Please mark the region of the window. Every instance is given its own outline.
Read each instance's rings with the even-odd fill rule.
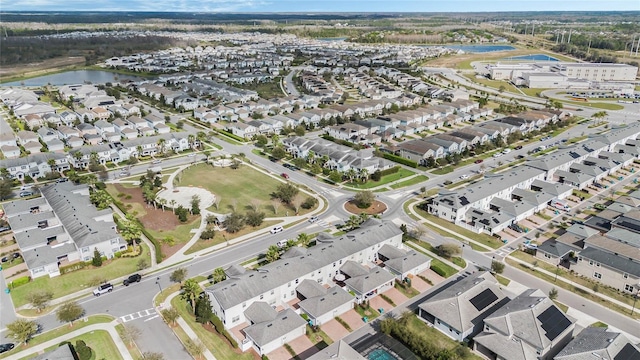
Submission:
[[[295,284],[298,284],[299,283],[299,279],[296,279],[295,282]]]
[[[89,249],[89,248],[90,247],[84,247],[82,250],[83,253],[91,251]]]
[[[232,322],[234,323],[240,320],[239,319],[240,317],[239,316],[239,315],[232,318]]]
[[[264,298],[264,294],[261,294],[260,296],[260,300],[262,300]]]
[[[634,291],[634,286],[627,284],[625,284],[625,291],[627,291],[633,293]]]
[[[111,242],[111,244],[117,244],[119,241],[117,238],[116,239],[112,239]]]
[[[245,301],[244,303],[243,301],[242,307],[245,308],[247,306]]]
[[[623,278],[626,279],[628,278],[628,274],[627,273],[623,273]]]
[[[593,260],[589,260],[589,265],[592,266],[593,266],[595,262]]]
[[[271,290],[270,294],[273,295],[274,295],[275,291],[276,290]]]
[[[291,287],[291,282],[289,282],[288,285],[288,287]]]
[[[290,295],[293,296],[294,295],[294,291],[291,291]]]
[[[602,275],[600,273],[596,272],[594,272],[594,278],[601,279],[602,277]]]

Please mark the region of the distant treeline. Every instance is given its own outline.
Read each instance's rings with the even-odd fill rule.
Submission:
[[[597,51],[592,49],[588,51],[587,50],[586,46],[581,47],[571,44],[559,44],[552,47],[553,51],[561,53],[570,55],[579,59],[584,60],[589,62],[602,63],[617,63],[617,57],[603,54]]]
[[[153,51],[180,45],[178,40],[171,38],[159,36],[139,36],[117,37],[112,36],[77,38],[22,37],[14,37],[10,36],[0,41],[0,66],[6,66],[36,62],[58,57],[77,56],[84,56],[88,64],[92,64],[98,61],[112,57],[129,55],[140,52]]]

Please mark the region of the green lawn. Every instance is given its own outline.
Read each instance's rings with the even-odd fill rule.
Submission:
[[[55,299],[84,289],[93,287],[88,284],[90,280],[97,277],[109,280],[129,274],[137,272],[137,264],[140,258],[145,258],[150,265],[151,262],[148,247],[142,242],[143,252],[141,256],[130,258],[124,258],[110,260],[106,262],[99,268],[94,268],[90,266],[84,269],[72,272],[52,278],[45,276],[37,278],[31,282],[11,290],[11,296],[15,307],[19,307],[28,303],[27,299],[27,295],[31,292],[37,289],[44,289],[52,291]]]
[[[359,306],[355,306],[356,311],[360,316],[362,318],[366,316],[368,318],[368,322],[380,316],[380,313],[375,309],[371,307],[368,308],[370,309],[366,309],[366,310]]]
[[[186,255],[208,248],[221,243],[225,242],[225,237],[227,241],[264,228],[269,228],[276,224],[282,222],[278,220],[272,220],[270,221],[264,221],[261,226],[257,227],[246,226],[240,231],[236,233],[231,234],[224,232],[217,231],[213,239],[205,240],[200,239],[185,252]]]
[[[179,297],[175,297],[171,302],[171,304],[179,313],[196,334],[198,338],[215,356],[219,360],[253,360],[254,358],[251,352],[243,353],[237,349],[233,349],[227,342],[216,333],[212,333],[204,328],[201,324],[197,323],[193,314],[187,310],[187,305],[185,300],[183,300]]]
[[[443,227],[455,234],[458,234],[464,236],[482,244],[490,247],[495,249],[499,248],[503,245],[501,241],[494,237],[484,233],[478,234],[449,222],[445,220],[429,214],[415,206],[415,211],[421,216],[426,219]],[[429,223],[424,225],[429,226]],[[430,226],[430,228],[436,228]]]
[[[444,277],[448,278],[454,275],[459,271],[454,268],[446,264],[440,260],[436,258],[432,258],[431,262],[431,266],[436,266],[443,270],[444,272]]]
[[[399,168],[401,169],[396,173],[383,176],[380,181],[377,182],[370,180],[364,183],[356,182],[352,183],[350,182],[346,182],[345,185],[352,188],[361,189],[368,189],[376,187],[390,183],[410,176],[415,174],[414,172],[403,168]]]
[[[421,293],[416,289],[412,287],[405,288],[398,283],[396,282],[394,285],[395,289],[396,289],[404,295],[409,298],[412,298]]]
[[[394,184],[390,186],[392,189],[396,189],[421,183],[430,179],[427,176],[423,175],[419,175],[410,179]]]
[[[11,351],[1,354],[0,359],[2,359],[21,351],[28,349],[48,341],[55,339],[68,333],[85,327],[91,325],[101,323],[108,323],[114,320],[114,318],[108,315],[93,315],[95,316],[90,316],[86,322],[82,321],[76,321],[72,327],[65,324],[59,327],[35,336],[28,342],[26,346],[22,345],[16,347]]]
[[[430,172],[436,175],[442,175],[450,173],[454,171],[454,167],[449,165],[442,167],[434,170]]]
[[[497,280],[500,284],[504,286],[508,286],[511,280],[502,276],[498,274],[495,275],[495,276]]]
[[[186,223],[178,226],[171,230],[159,230],[147,228],[146,230],[156,239],[160,241],[168,237],[173,238],[177,244],[189,242],[193,235],[191,232],[192,229],[196,229],[200,226],[201,220],[201,216],[196,216],[190,223]]]
[[[92,349],[92,359],[107,359],[112,360],[123,359],[123,358],[110,335],[106,330],[95,330],[70,339],[65,341],[71,342],[74,347],[78,340],[83,340],[86,344],[86,345]],[[35,357],[39,354],[33,354],[20,359],[24,360],[30,359]],[[50,351],[56,349],[60,345],[56,345],[46,349],[45,351]]]
[[[407,323],[407,330],[421,337],[424,341],[432,344],[438,349],[449,349],[458,354],[454,349],[462,345],[459,343],[448,337],[439,331],[420,320],[416,315],[412,315]],[[482,358],[474,354],[468,349],[462,355],[456,358],[463,360],[481,360]]]
[[[232,211],[234,202],[237,202],[237,211],[244,213],[251,208],[251,201],[257,198],[261,203],[259,210],[264,212],[267,217],[283,216],[287,210],[293,216],[293,209],[285,206],[281,207],[276,215],[271,204],[271,194],[275,192],[277,187],[281,182],[248,166],[244,165],[237,169],[213,167],[206,164],[199,164],[190,167],[183,172],[182,181],[177,186],[195,186],[204,188],[221,197],[221,202],[218,209],[210,206],[209,211],[221,213],[227,213]],[[300,214],[305,214],[312,210],[300,209]]]

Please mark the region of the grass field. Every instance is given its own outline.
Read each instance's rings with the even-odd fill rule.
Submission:
[[[27,295],[37,289],[49,290],[53,292],[55,298],[70,294],[85,289],[94,287],[88,284],[94,278],[101,278],[105,280],[109,280],[133,273],[138,271],[137,264],[140,258],[145,258],[150,265],[151,262],[148,247],[142,242],[143,252],[141,256],[130,258],[121,258],[107,261],[99,268],[89,267],[52,278],[46,276],[37,278],[26,284],[18,287],[11,290],[11,296],[15,307],[19,307],[28,303]]]
[[[218,244],[225,242],[225,239],[230,240],[247,234],[262,229],[269,228],[282,221],[276,220],[271,220],[269,221],[264,221],[261,226],[257,227],[245,226],[241,231],[232,234],[224,233],[217,231],[213,239],[205,240],[200,239],[184,253],[187,255],[198,251],[203,250]]]
[[[495,249],[500,248],[503,244],[496,238],[484,233],[478,234],[449,222],[445,220],[432,215],[422,210],[415,206],[415,211],[421,216],[426,219],[443,227],[455,234],[458,234],[464,236],[482,244]],[[426,226],[430,226],[427,223]]]
[[[201,221],[201,217],[197,215],[190,223],[186,223],[178,226],[171,230],[164,230],[146,229],[151,235],[159,241],[168,237],[174,238],[176,243],[183,243],[188,242],[191,238],[193,234],[191,232],[192,229],[197,229],[200,225]]]
[[[350,183],[352,182],[346,182],[345,185],[352,188],[361,189],[368,189],[384,185],[410,176],[415,174],[414,172],[403,168],[399,168],[401,169],[396,173],[382,176],[381,180],[377,182],[370,180],[364,183],[356,182]]]
[[[390,186],[392,189],[396,189],[421,183],[428,180],[429,179],[427,176],[423,175],[419,175],[410,179],[394,184]]]
[[[105,359],[114,360],[123,359],[123,358],[110,335],[106,330],[95,330],[70,339],[65,341],[71,342],[74,347],[78,340],[83,340],[86,344],[86,345],[92,349],[92,355],[91,359]],[[22,359],[26,360],[36,357],[39,354],[33,354]],[[45,351],[50,351],[56,349],[60,345],[56,345],[46,349]]]
[[[267,217],[282,216],[287,211],[294,213],[283,205],[276,215],[271,204],[271,194],[275,192],[281,182],[258,171],[248,166],[244,165],[235,170],[228,167],[224,168],[214,168],[206,164],[199,164],[188,168],[183,172],[181,182],[175,185],[182,186],[193,186],[205,188],[221,198],[219,209],[211,206],[208,210],[219,213],[227,213],[232,211],[234,202],[236,202],[236,210],[243,213],[250,209],[252,200],[256,199],[262,202],[258,208],[265,213]],[[311,210],[300,209],[301,215]]]
[[[407,323],[407,329],[421,338],[426,342],[430,343],[438,349],[449,349],[457,353],[454,349],[460,344],[439,331],[423,322],[415,315],[410,317]],[[464,353],[459,355],[456,359],[465,360],[481,360],[482,358],[469,351],[464,351]]]
[[[90,316],[86,322],[82,321],[76,321],[73,327],[70,327],[66,324],[59,327],[43,333],[34,337],[28,342],[26,346],[22,345],[16,347],[11,351],[1,354],[0,359],[2,359],[21,351],[26,350],[35,346],[54,339],[69,333],[70,332],[78,330],[90,325],[101,323],[108,323],[114,320],[113,316],[105,315],[93,315],[95,316]]]

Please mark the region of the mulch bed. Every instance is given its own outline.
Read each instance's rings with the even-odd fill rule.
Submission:
[[[360,215],[358,214],[365,213],[371,215],[380,214],[387,210],[387,206],[383,203],[377,200],[374,200],[370,207],[365,209],[362,209],[356,206],[355,202],[350,201],[346,202],[344,206],[347,211],[353,214]]]

